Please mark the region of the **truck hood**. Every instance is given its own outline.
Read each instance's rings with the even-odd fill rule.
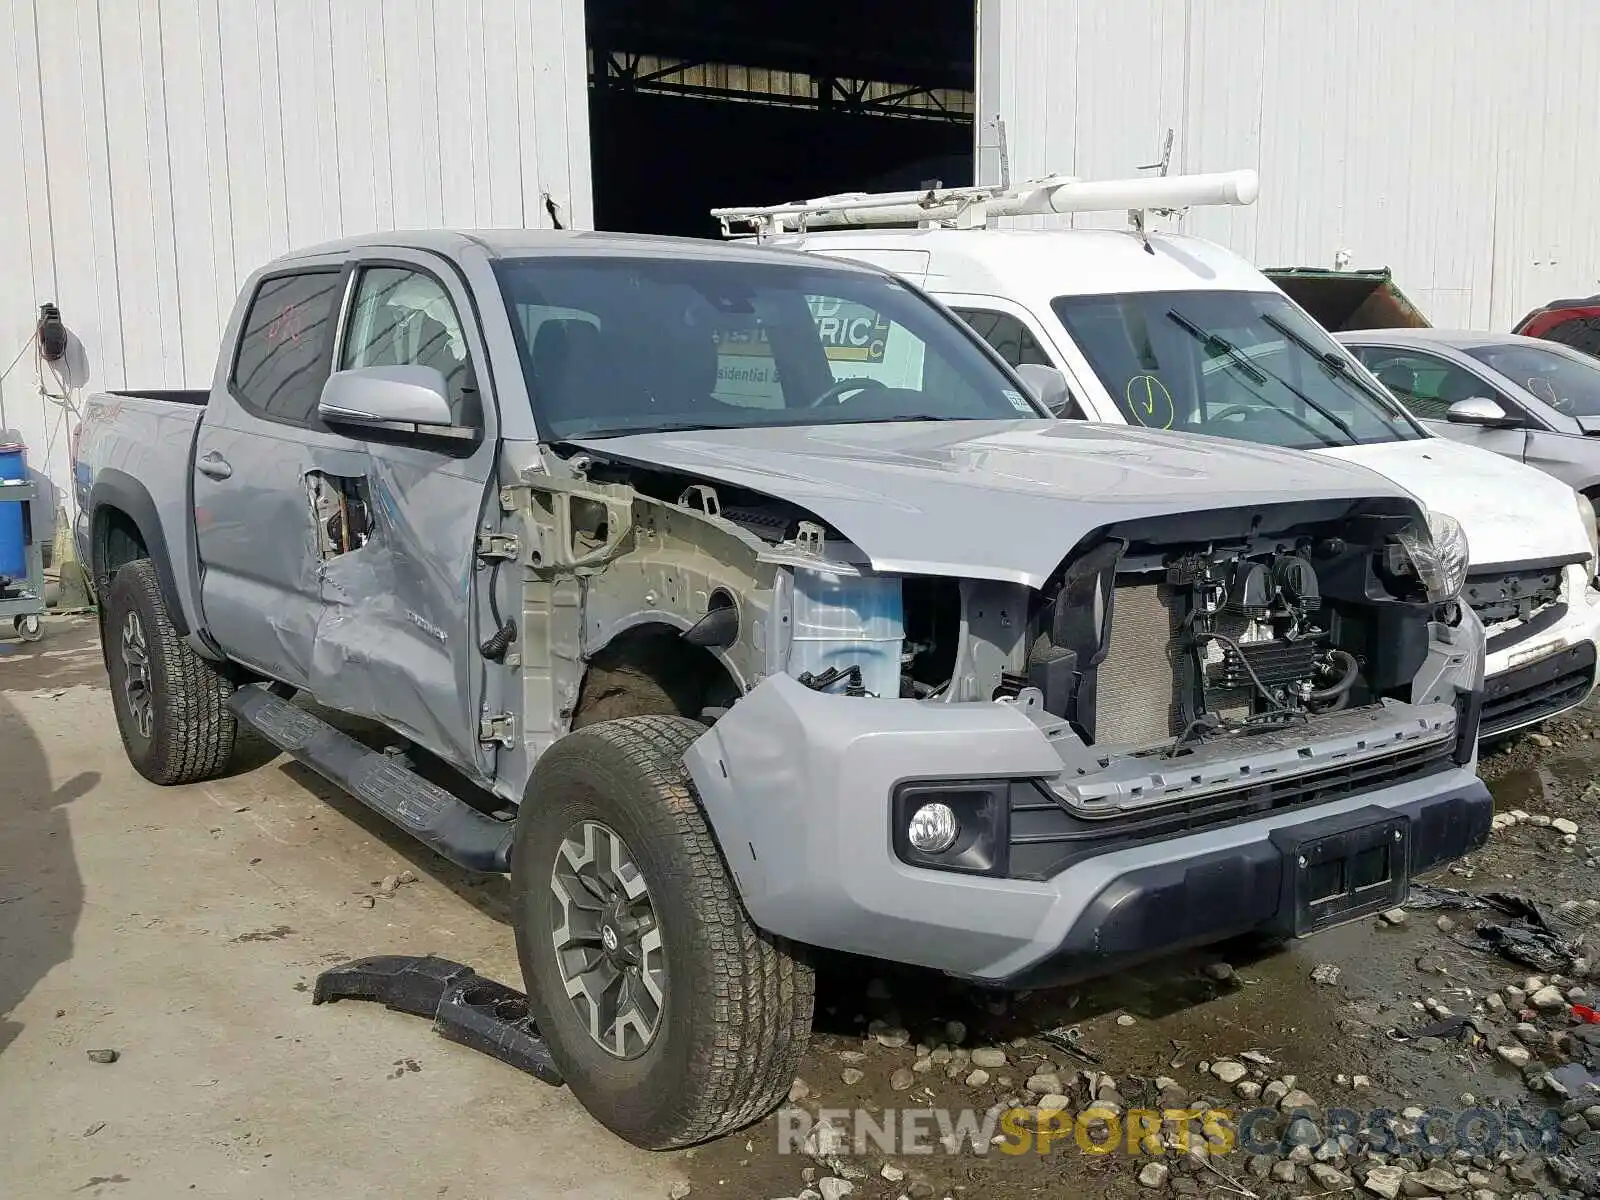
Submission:
[[[1588,536],[1576,509],[1572,488],[1554,477],[1493,452],[1440,437],[1419,440],[1336,447],[1316,451],[1320,455],[1366,466],[1407,489],[1428,507],[1456,517],[1466,531],[1472,568],[1589,554]]]
[[[663,468],[761,492],[807,509],[853,542],[879,571],[971,577],[1041,586],[1074,546],[1095,529],[1127,519],[1298,502],[1408,496],[1402,488],[1362,468],[1296,451],[1112,425],[1034,420],[774,427],[647,434],[572,440],[590,453],[614,460]]]

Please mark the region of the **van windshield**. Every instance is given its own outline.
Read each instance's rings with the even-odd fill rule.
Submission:
[[[1562,349],[1515,343],[1467,347],[1465,352],[1518,384],[1562,413],[1571,416],[1600,416],[1600,360]]]
[[[1283,296],[1270,292],[1195,290],[1055,298],[1052,308],[1129,423],[1301,449],[1419,439],[1429,436],[1379,387],[1368,380],[1338,344]]]
[[[496,267],[541,435],[550,441],[678,430],[929,420],[1050,419],[1049,414],[1020,392],[967,329],[889,276],[842,269],[828,264],[654,258],[555,256],[501,261]]]

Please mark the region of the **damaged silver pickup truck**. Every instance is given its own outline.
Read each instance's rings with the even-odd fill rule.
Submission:
[[[257,272],[241,292],[209,393],[112,393],[91,399],[78,448],[79,546],[99,591],[113,705],[130,760],[151,781],[179,785],[224,772],[242,721],[459,865],[511,874],[517,944],[533,1014],[563,1075],[596,1118],[637,1145],[668,1148],[715,1136],[765,1114],[788,1090],[811,1027],[813,947],[912,963],[993,987],[1044,987],[1251,930],[1292,938],[1396,904],[1412,876],[1482,845],[1492,804],[1474,769],[1484,647],[1479,619],[1458,600],[1468,549],[1456,525],[1365,469],[1292,451],[1056,420],[989,347],[934,301],[875,269],[765,249],[582,233],[435,233],[379,235],[300,251]]]

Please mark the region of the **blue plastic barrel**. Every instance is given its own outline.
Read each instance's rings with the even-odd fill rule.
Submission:
[[[0,576],[20,580],[27,575],[27,548],[24,541],[24,518],[22,501],[0,502]],[[0,443],[0,481],[26,481],[28,477],[24,446],[16,443]]]

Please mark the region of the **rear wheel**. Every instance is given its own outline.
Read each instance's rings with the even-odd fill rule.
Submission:
[[[232,753],[236,732],[235,718],[225,703],[233,687],[215,666],[198,655],[178,636],[170,621],[153,565],[147,558],[125,564],[116,573],[103,608],[102,633],[114,709],[120,733],[130,762],[143,777],[162,785],[189,783],[215,777],[225,769]]]
[[[573,1093],[600,1122],[635,1145],[664,1150],[719,1136],[766,1115],[789,1090],[809,1036],[814,986],[811,970],[786,946],[752,927],[682,766],[682,756],[705,727],[685,718],[653,715],[599,722],[559,740],[539,760],[518,818],[512,857],[513,910],[519,954],[533,1015]]]

